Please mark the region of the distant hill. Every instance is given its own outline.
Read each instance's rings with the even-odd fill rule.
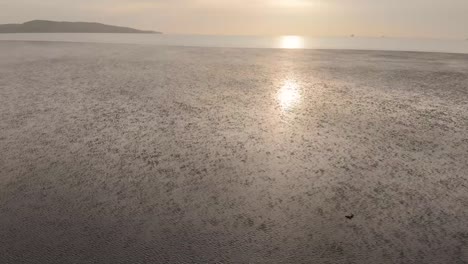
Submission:
[[[161,34],[161,32],[151,31],[144,31],[126,27],[122,27],[107,25],[99,23],[79,22],[60,22],[41,20],[35,20],[20,24],[6,24],[0,25],[0,33],[134,33]]]

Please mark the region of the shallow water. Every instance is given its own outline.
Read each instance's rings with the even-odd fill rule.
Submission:
[[[331,38],[320,38],[297,36],[262,37],[258,36],[216,36],[202,35],[140,34],[100,34],[78,33],[67,33],[23,34],[0,34],[0,40],[24,40],[47,41],[85,42],[108,43],[146,44],[157,45],[184,46],[209,47],[228,47],[251,48],[278,48],[295,49],[299,48],[310,49],[342,49],[375,50],[414,51],[460,53],[468,53],[468,41],[462,40],[418,39],[390,38],[363,38],[359,37]]]
[[[468,263],[468,257],[468,133],[468,55],[433,53],[168,47],[140,45],[0,41],[0,263],[385,263]]]

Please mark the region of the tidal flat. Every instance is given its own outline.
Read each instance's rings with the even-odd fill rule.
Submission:
[[[112,44],[0,41],[0,263],[468,263],[468,55],[414,52],[208,48]]]

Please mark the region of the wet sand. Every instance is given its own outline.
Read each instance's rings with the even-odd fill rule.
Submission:
[[[0,263],[468,263],[468,55],[427,53],[162,47],[138,45],[20,42],[2,41],[0,47]]]

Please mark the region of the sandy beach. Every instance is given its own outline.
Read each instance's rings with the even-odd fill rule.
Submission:
[[[0,263],[468,263],[468,55],[407,52],[202,48],[138,45],[0,41]]]

